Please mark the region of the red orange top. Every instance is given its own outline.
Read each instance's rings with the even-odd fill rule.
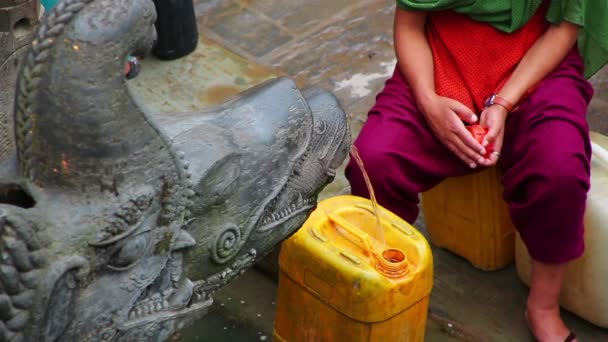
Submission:
[[[542,35],[549,25],[545,18],[547,7],[545,3],[528,23],[520,29],[510,34],[502,32],[488,24],[472,20],[468,16],[449,11],[438,12],[431,14],[427,31],[427,37],[433,54],[436,92],[440,95],[456,99],[469,107],[475,112],[480,113],[483,108],[484,102],[489,95],[498,91],[506,81],[532,44]]]

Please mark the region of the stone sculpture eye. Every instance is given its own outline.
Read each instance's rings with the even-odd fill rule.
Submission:
[[[238,186],[238,181],[241,169],[240,164],[240,156],[238,155],[232,154],[217,162],[208,170],[203,179],[197,188],[198,191],[205,194],[198,206],[207,207],[214,205],[222,204],[231,194],[235,192]]]
[[[134,237],[124,244],[113,253],[107,265],[110,268],[116,270],[124,270],[132,267],[144,256],[150,245],[150,232],[145,232]]]

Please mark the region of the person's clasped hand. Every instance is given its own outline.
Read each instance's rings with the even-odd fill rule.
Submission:
[[[480,164],[487,167],[495,165],[498,161],[503,143],[505,123],[508,113],[507,109],[499,105],[494,104],[488,107],[483,110],[480,117],[480,125],[489,129],[482,143],[484,147],[492,143],[493,143],[493,152]]]
[[[492,165],[489,163],[495,163],[497,158],[493,159],[489,159],[483,158],[486,152],[485,147],[476,140],[466,128],[464,122],[473,124],[477,122],[478,118],[468,107],[456,100],[449,98],[436,95],[421,103],[421,109],[430,127],[441,142],[448,147],[451,151],[472,168],[476,168],[479,165]],[[493,135],[494,139],[500,131],[502,142],[502,127],[498,123],[498,115],[491,114],[485,121],[494,127]]]

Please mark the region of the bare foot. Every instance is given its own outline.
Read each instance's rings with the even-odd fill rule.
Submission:
[[[528,326],[537,341],[542,342],[564,342],[571,332],[565,325],[560,316],[560,312],[559,307],[550,309],[535,309],[529,303],[525,315]],[[577,342],[577,338],[571,341]]]
[[[569,337],[571,333],[562,320],[560,316],[559,297],[566,269],[566,263],[557,264],[545,263],[539,261],[533,260],[529,296],[527,302],[527,312],[526,317],[530,330],[538,341],[543,342],[563,342]]]

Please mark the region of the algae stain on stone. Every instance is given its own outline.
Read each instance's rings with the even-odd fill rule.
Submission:
[[[171,232],[165,232],[163,239],[162,239],[156,243],[155,248],[155,254],[165,254],[169,252],[173,235]]]

